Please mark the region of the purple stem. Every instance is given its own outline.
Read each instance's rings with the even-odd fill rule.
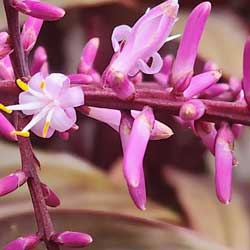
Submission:
[[[41,187],[41,183],[39,177],[37,173],[35,157],[34,156],[31,143],[29,139],[30,138],[18,137],[18,141],[22,164],[22,168],[25,173],[29,176],[27,182],[31,196],[34,209],[34,212],[38,228],[38,233],[43,239],[45,243],[48,250],[60,250],[59,246],[49,240],[54,231],[52,222],[45,202]],[[17,78],[28,78],[30,77],[28,66],[26,62],[24,53],[23,48],[21,44],[20,33],[20,29],[18,13],[15,9],[11,7],[11,0],[4,0],[4,4],[7,20],[9,33],[11,41],[14,51],[11,55],[11,59],[14,70],[15,76]],[[17,130],[21,130],[27,123],[26,119],[22,118],[20,114],[16,113],[15,116],[16,126]],[[5,82],[4,86],[8,91],[10,88],[10,82]]]

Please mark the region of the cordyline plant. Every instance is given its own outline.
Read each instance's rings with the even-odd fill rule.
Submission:
[[[234,142],[241,132],[243,125],[250,126],[250,38],[246,43],[244,52],[243,81],[231,77],[228,83],[220,82],[221,72],[216,64],[208,62],[204,65],[203,72],[194,75],[194,65],[197,55],[198,45],[211,9],[210,2],[203,2],[193,9],[187,20],[176,56],[168,55],[162,58],[158,52],[165,43],[180,36],[178,35],[169,36],[178,17],[178,0],[169,0],[145,12],[132,27],[121,25],[115,28],[111,38],[114,54],[110,63],[102,75],[94,69],[94,62],[99,45],[99,38],[93,38],[84,46],[76,74],[49,73],[46,52],[43,47],[37,47],[30,65],[28,65],[30,51],[34,46],[44,21],[58,20],[66,14],[62,9],[37,0],[3,0],[8,24],[8,32],[0,32],[0,91],[13,97],[11,103],[0,103],[0,133],[9,139],[18,141],[21,156],[22,168],[0,180],[0,195],[2,196],[14,191],[23,184],[27,183],[32,200],[38,229],[37,233],[21,237],[8,244],[5,250],[30,250],[43,240],[48,250],[60,249],[60,245],[82,247],[92,242],[92,238],[88,234],[68,231],[55,233],[47,207],[57,207],[60,203],[59,197],[45,184],[41,183],[37,171],[39,163],[33,152],[29,137],[31,131],[38,136],[49,139],[55,132],[66,140],[72,131],[78,129],[76,115],[76,110],[80,113],[108,124],[119,133],[124,156],[123,171],[130,195],[138,208],[144,211],[146,202],[146,195],[143,168],[143,160],[148,141],[166,139],[173,134],[172,130],[166,125],[155,119],[154,110],[161,110],[174,116],[179,123],[192,129],[215,157],[215,182],[217,196],[222,203],[229,204],[231,197],[232,168],[237,164],[233,151]],[[27,18],[20,33],[19,12],[26,14]],[[154,82],[144,82],[143,73],[153,75]],[[3,114],[5,112],[13,115],[14,126]]]

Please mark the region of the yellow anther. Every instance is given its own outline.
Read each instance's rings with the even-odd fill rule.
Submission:
[[[5,112],[10,114],[11,112],[12,114],[12,110],[6,107],[5,105],[1,104],[0,105],[0,110],[4,111]]]
[[[28,91],[29,89],[29,88],[28,84],[27,84],[20,79],[17,79],[16,82],[19,88],[20,88],[24,91]]]
[[[45,88],[45,81],[41,81],[40,86],[40,87],[43,91]]]
[[[50,124],[49,120],[48,122],[47,120],[43,128],[43,137],[46,138],[47,134]]]
[[[12,135],[16,135],[25,137],[29,137],[30,136],[30,132],[26,131],[12,131],[11,133]]]

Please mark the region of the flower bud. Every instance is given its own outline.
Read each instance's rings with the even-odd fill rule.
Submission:
[[[197,120],[201,118],[204,115],[205,111],[205,106],[202,101],[201,101],[197,99],[195,100],[191,100],[186,102],[181,106],[180,110],[179,115],[184,121]]]
[[[12,192],[22,185],[27,181],[27,177],[25,173],[23,171],[19,170],[7,176],[0,179],[0,196],[3,196],[11,192]]]
[[[0,114],[0,134],[11,140],[16,141],[17,139],[16,135],[13,134],[13,131],[15,131],[15,128],[14,127],[5,116],[1,113]],[[1,103],[0,105],[1,107]]]
[[[52,235],[51,240],[59,244],[70,247],[84,247],[90,244],[93,240],[91,236],[87,234],[79,232],[65,231],[66,232],[58,233]]]
[[[12,50],[9,40],[9,36],[7,32],[0,32],[0,59],[4,58],[6,56],[12,52]]]
[[[56,194],[45,184],[41,183],[41,186],[42,190],[45,200],[47,206],[52,207],[58,207],[60,204],[60,200]]]
[[[27,235],[29,236],[20,237],[6,245],[4,248],[4,250],[29,250],[36,246],[40,241],[40,237],[39,237],[36,235]]]
[[[39,46],[35,51],[32,62],[31,67],[31,74],[33,75],[39,72],[41,72],[43,76],[47,76],[48,74],[48,69],[47,54],[45,48],[41,46]]]
[[[13,0],[12,3],[12,7],[25,14],[37,18],[45,20],[52,21],[57,20],[61,18],[65,15],[65,11],[62,9],[56,6],[46,3],[42,2],[39,0]]]

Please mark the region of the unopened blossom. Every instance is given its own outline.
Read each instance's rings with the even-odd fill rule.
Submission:
[[[145,152],[155,120],[153,112],[150,107],[145,107],[135,119],[132,126],[131,132],[129,137],[124,155],[123,163],[124,167],[123,166],[124,175],[128,183],[133,187],[138,187],[140,181],[141,169],[143,162]]]
[[[121,119],[121,113],[119,110],[102,108],[92,107],[87,107],[85,106],[78,110],[82,113],[92,118],[105,123],[112,127],[115,131],[119,132],[119,128]],[[159,140],[166,139],[173,135],[173,133],[172,129],[163,123],[157,120],[156,119],[153,125],[153,128],[150,135],[150,140]],[[140,114],[140,111],[132,110],[131,113],[132,117],[135,118]]]
[[[4,58],[0,60],[0,79],[3,80],[14,80],[14,72],[12,66],[11,61],[9,56],[8,56],[4,57]]]
[[[205,106],[202,101],[198,100],[199,99],[195,99],[186,102],[181,106],[180,110],[179,115],[184,121],[197,120],[201,118],[204,115],[205,111]]]
[[[46,205],[50,207],[58,207],[60,204],[60,200],[56,194],[45,184],[41,183],[41,186],[45,201]]]
[[[17,140],[17,139],[16,135],[13,135],[13,133],[15,130],[14,126],[13,126],[7,118],[1,113],[0,114],[0,134],[11,140]],[[10,112],[10,110],[6,110],[4,107],[4,105],[0,104],[0,111],[2,107],[5,111]]]
[[[141,165],[140,168],[139,184],[135,187],[131,185],[129,181],[126,177],[126,175],[125,174],[125,179],[127,183],[128,189],[131,197],[137,207],[142,210],[145,210],[146,206],[146,191],[144,174],[143,165]],[[122,145],[123,153],[124,154],[126,152],[130,135],[134,120],[131,115],[124,112],[122,112],[122,113],[119,130]],[[125,173],[125,169],[123,172]]]
[[[0,196],[3,196],[11,192],[12,192],[22,185],[27,181],[27,177],[25,173],[23,171],[19,170],[7,176],[0,179]]]
[[[47,54],[45,48],[41,46],[39,46],[35,51],[32,62],[31,67],[31,74],[33,75],[39,72],[41,72],[43,76],[47,76],[48,74],[48,69]]]
[[[29,16],[28,16],[24,24],[23,29],[21,35],[21,39],[24,50],[27,53],[29,53],[34,46],[35,44],[43,24],[43,20]]]
[[[168,41],[170,33],[176,21],[178,9],[178,0],[168,0],[148,11],[135,23],[133,27],[130,27],[126,25],[121,25],[115,28],[112,35],[112,44],[115,52],[116,52],[110,64],[104,73],[103,78],[104,83],[105,83],[112,87],[119,97],[123,99],[127,99],[134,95],[134,91],[129,76],[135,76],[140,71],[147,74],[154,74],[159,72],[163,64],[162,58],[157,51]],[[148,64],[149,58],[152,58],[152,62],[150,66]]]
[[[245,99],[249,107],[250,105],[250,39],[249,37],[246,41],[244,49],[243,60],[243,87]]]
[[[40,237],[34,234],[30,235],[28,235],[26,236],[20,237],[6,245],[4,248],[4,250],[29,250],[36,246],[40,241],[41,240]]]
[[[208,88],[203,91],[199,96],[202,98],[209,99],[216,97],[222,94],[223,93],[224,93],[230,89],[229,85],[226,83],[217,83],[219,84],[214,84]]]
[[[58,73],[54,73],[44,78],[44,76],[40,73],[36,73],[27,84],[17,79],[17,83],[20,88],[24,90],[19,96],[19,104],[8,106],[7,109],[12,110],[20,110],[26,115],[31,115],[33,116],[30,122],[20,131],[15,131],[14,134],[22,136],[29,136],[29,131],[30,129],[37,135],[41,137],[48,138],[52,136],[55,131],[63,132],[68,130],[76,123],[76,110],[73,108],[84,104],[84,97],[83,92],[80,87],[71,87],[69,78],[62,74]]]
[[[65,15],[65,11],[62,9],[54,5],[38,0],[12,0],[11,3],[12,7],[25,14],[40,19],[52,21],[57,20],[61,18]]]
[[[215,143],[215,175],[216,193],[219,200],[224,203],[227,204],[230,202],[231,198],[232,173],[234,157],[233,154],[234,136],[228,123],[223,122],[220,127],[218,131]]]
[[[55,242],[56,243],[64,246],[73,247],[84,247],[90,244],[93,240],[91,236],[85,233],[69,231],[64,231],[64,232],[53,234],[55,235],[52,235],[50,240]]]
[[[185,26],[175,60],[173,64],[172,72],[171,83],[177,93],[182,92],[188,87],[192,78],[194,70],[194,65],[197,54],[198,48],[199,43],[208,17],[210,13],[211,8],[211,4],[208,2],[203,2],[193,9],[193,10],[189,16]]]
[[[9,35],[7,32],[0,32],[0,59],[4,58],[6,56],[12,52],[12,49],[10,44]]]

